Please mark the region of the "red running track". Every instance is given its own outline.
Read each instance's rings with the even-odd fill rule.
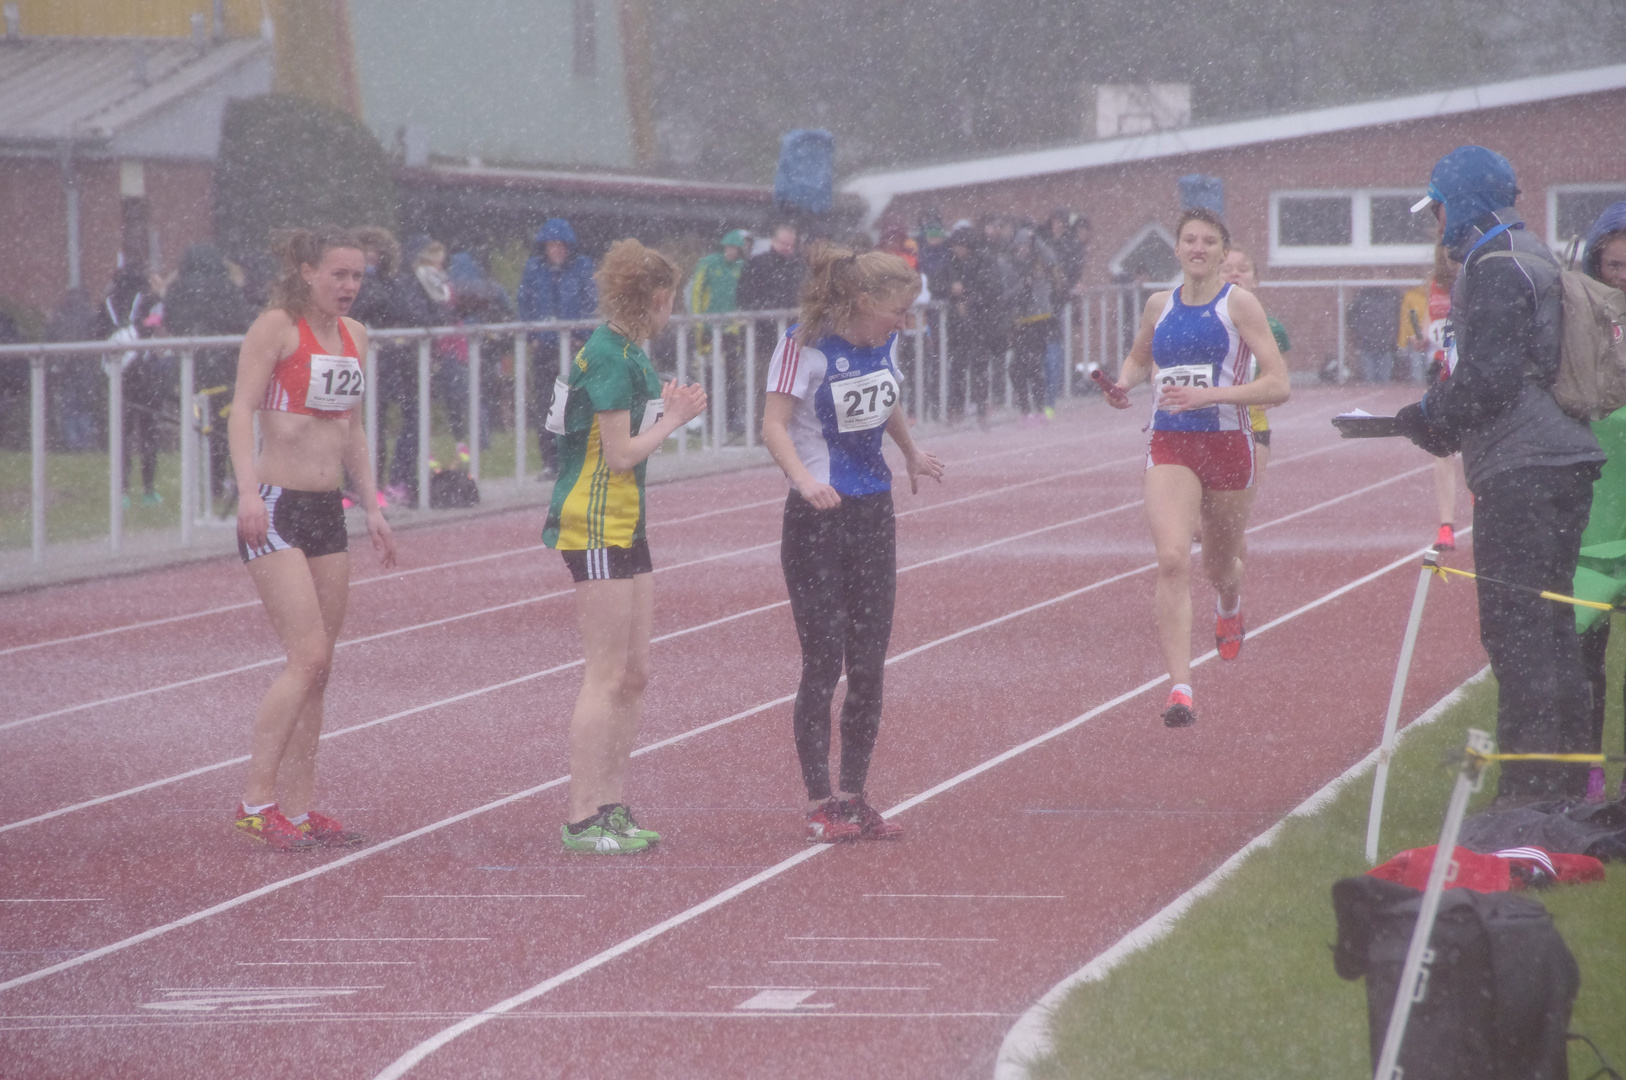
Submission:
[[[1353,394],[1306,390],[1274,414],[1276,451],[1255,510],[1245,607],[1252,633],[1239,661],[1197,668],[1198,726],[1170,732],[1157,719],[1165,691],[1150,612],[1150,544],[1139,505],[1140,423],[1092,401],[1047,429],[950,433],[931,442],[951,468],[946,483],[899,500],[900,592],[871,798],[907,826],[901,843],[809,848],[801,838],[802,794],[788,727],[799,662],[776,557],[782,479],[765,469],[660,486],[650,494],[657,579],[655,670],[631,791],[640,816],[666,837],[649,856],[598,860],[561,851],[566,719],[579,677],[568,576],[556,556],[536,550],[539,513],[505,514],[402,534],[403,573],[381,577],[363,551],[329,701],[322,804],[374,838],[357,852],[277,856],[232,833],[247,719],[280,661],[242,569],[233,560],[0,598],[0,654],[8,668],[0,725],[0,1073],[8,1077],[545,1077],[988,1076],[1005,1030],[1034,999],[1178,895],[1377,743],[1419,550],[1434,526],[1426,458],[1399,441],[1340,442],[1327,421]],[[1470,588],[1434,590],[1404,709],[1408,720],[1483,665]],[[1403,400],[1400,387],[1362,399],[1374,412]],[[1208,649],[1206,618],[1197,618],[1196,651]]]

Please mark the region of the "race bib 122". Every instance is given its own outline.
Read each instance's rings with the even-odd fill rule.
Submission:
[[[338,412],[352,409],[360,399],[364,390],[364,377],[358,360],[352,357],[320,354],[312,354],[310,361],[310,375],[305,402],[305,408],[318,411]]]

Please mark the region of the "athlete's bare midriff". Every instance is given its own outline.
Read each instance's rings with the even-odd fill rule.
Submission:
[[[348,418],[326,418],[260,409],[256,414],[260,438],[260,450],[255,464],[260,483],[294,490],[325,491],[337,489],[343,479],[342,453],[350,434],[352,420]]]

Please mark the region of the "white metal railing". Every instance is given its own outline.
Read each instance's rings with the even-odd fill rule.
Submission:
[[[417,428],[416,497],[419,509],[429,507],[434,343],[446,339],[465,339],[468,347],[467,422],[470,475],[480,479],[485,357],[491,343],[511,342],[513,348],[515,480],[526,480],[532,337],[556,335],[559,371],[571,361],[573,339],[600,325],[597,319],[371,330],[365,363],[369,390],[363,406],[370,461],[378,461],[378,351],[381,345],[416,343]],[[52,359],[81,358],[90,363],[132,351],[167,353],[179,356],[180,491],[180,544],[190,546],[197,525],[223,522],[213,516],[205,429],[210,407],[196,392],[196,357],[199,350],[240,347],[241,335],[120,341],[0,345],[0,359],[25,358],[30,362],[31,547],[35,562],[44,561],[46,550],[47,363]],[[678,380],[703,382],[710,397],[710,415],[676,437],[676,453],[718,453],[734,442],[748,449],[757,443],[758,376],[765,346],[758,327],[773,325],[776,343],[797,314],[794,309],[720,314],[675,314],[661,349]],[[1122,285],[1091,288],[1071,295],[1058,314],[1062,351],[1061,396],[1094,392],[1088,381],[1075,378],[1094,364],[1111,377],[1118,372],[1140,318],[1140,304],[1153,286]],[[950,417],[951,346],[948,305],[934,302],[918,308],[903,336],[911,344],[902,357],[906,411],[917,420]],[[123,540],[123,366],[103,362],[108,380],[109,550],[119,553]],[[1262,286],[1273,289],[1333,289],[1336,295],[1338,371],[1346,371],[1346,291],[1368,285],[1407,288],[1416,280],[1267,280]],[[1013,394],[1007,351],[1002,380],[996,367],[991,396],[1009,408]],[[731,359],[740,372],[736,381],[728,375]],[[729,398],[736,402],[731,425]],[[547,379],[537,392],[549,393]]]
[[[197,526],[225,523],[212,515],[207,428],[211,406],[195,385],[199,350],[239,348],[242,335],[144,339],[138,343],[103,341],[0,346],[0,359],[24,358],[30,362],[30,475],[31,545],[34,562],[44,562],[47,548],[47,365],[53,361],[100,362],[108,380],[107,399],[109,550],[120,553],[124,539],[124,368],[115,358],[129,352],[170,354],[179,358],[180,493],[179,544],[191,546]],[[522,482],[527,476],[530,383],[533,336],[556,336],[559,371],[571,361],[574,335],[582,338],[601,322],[589,319],[371,330],[365,364],[368,390],[362,411],[370,461],[378,460],[378,354],[380,347],[416,342],[417,425],[416,506],[429,507],[434,348],[436,341],[463,338],[468,346],[467,423],[470,476],[480,479],[484,381],[491,342],[509,342],[513,350],[515,479]],[[759,324],[772,324],[777,342],[797,313],[793,310],[697,315],[674,314],[669,331],[676,376],[681,382],[699,381],[708,387],[710,416],[675,436],[677,454],[717,453],[736,441],[747,449],[757,444],[758,361],[763,345]],[[913,340],[913,385],[922,382],[932,308],[923,309],[906,335]],[[728,370],[733,359],[741,378],[731,381]],[[920,416],[921,394],[912,397],[915,416]],[[735,431],[731,431],[730,398],[734,400]],[[552,379],[537,390],[548,394]]]

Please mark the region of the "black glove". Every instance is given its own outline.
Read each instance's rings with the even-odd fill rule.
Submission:
[[[1452,435],[1431,429],[1420,403],[1413,403],[1402,408],[1394,415],[1396,433],[1409,439],[1420,448],[1437,457],[1448,457],[1459,449],[1458,440]]]

